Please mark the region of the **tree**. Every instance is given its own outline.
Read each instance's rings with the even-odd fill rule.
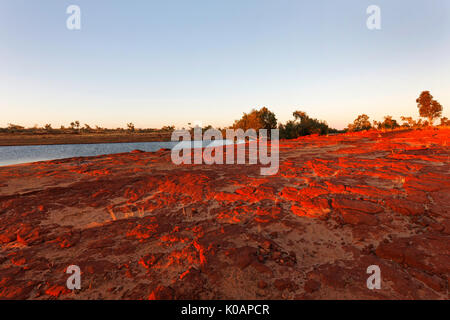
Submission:
[[[242,129],[245,131],[249,129],[253,129],[257,131],[261,129],[275,129],[277,125],[277,120],[275,114],[265,107],[264,107],[259,110],[252,109],[250,113],[244,113],[241,119],[235,121],[233,125],[233,129]]]
[[[416,123],[416,128],[419,128],[428,126],[428,122],[427,120],[419,119]]]
[[[399,126],[396,120],[391,118],[393,117],[388,115],[384,117],[384,121],[380,123],[379,124],[378,129],[394,129],[398,127],[400,127]]]
[[[287,139],[293,139],[302,136],[313,134],[327,134],[330,130],[326,122],[319,120],[311,118],[305,112],[301,111],[293,111],[294,121],[290,120],[285,124],[279,124],[280,138]]]
[[[135,131],[135,127],[133,123],[127,123],[127,127],[130,132],[134,132]]]
[[[14,132],[21,131],[25,129],[25,127],[18,125],[10,123],[9,122],[7,129],[10,132]]]
[[[263,129],[267,129],[269,130],[271,129],[275,129],[277,126],[277,120],[275,114],[265,107],[264,107],[259,111],[259,115],[263,125]]]
[[[417,126],[416,120],[415,122],[412,118],[413,117],[407,117],[401,116],[401,121],[403,121],[402,125],[401,126],[405,128],[413,128]]]
[[[366,130],[368,130],[372,128],[372,126],[369,120],[369,116],[365,115],[367,114],[361,114],[363,115],[359,115],[354,121],[353,124],[349,124],[347,130],[351,132],[361,131]]]
[[[51,124],[46,124],[44,128],[45,128],[46,131],[51,131],[52,129],[52,128]]]
[[[76,130],[74,129],[79,130],[80,126],[80,122],[78,120],[74,122],[71,122],[70,125],[71,129]]]
[[[294,111],[293,114],[295,120],[298,120],[303,121],[307,119],[308,117],[306,113],[307,112],[299,111]]]
[[[175,126],[173,125],[171,126],[164,126],[160,129],[163,131],[169,131],[171,132],[175,130]]]
[[[382,128],[381,127],[381,122],[374,120],[373,119],[373,123],[372,127],[378,129]]]
[[[429,119],[428,120],[429,125],[433,125],[434,119],[438,118],[441,116],[442,112],[442,108],[441,104],[437,101],[433,100],[433,96],[431,95],[429,91],[423,91],[420,95],[418,99],[416,99],[416,102],[419,109],[419,113],[421,117]]]
[[[440,119],[441,123],[439,124],[442,126],[450,126],[450,120],[446,117],[444,117]]]

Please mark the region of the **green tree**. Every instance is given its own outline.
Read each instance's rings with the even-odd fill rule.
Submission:
[[[280,138],[287,139],[293,139],[302,136],[313,134],[329,134],[330,129],[325,121],[318,120],[310,117],[305,112],[301,111],[294,111],[293,114],[294,120],[289,121],[284,124],[279,125],[280,134]],[[337,130],[333,130],[334,133]]]
[[[259,116],[261,120],[263,127],[263,129],[266,129],[270,130],[271,129],[275,129],[277,126],[277,120],[275,114],[265,107],[263,107],[259,112]]]

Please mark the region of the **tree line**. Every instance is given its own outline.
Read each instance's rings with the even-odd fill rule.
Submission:
[[[323,135],[347,132],[354,132],[368,130],[392,130],[398,128],[407,128],[416,129],[424,127],[433,126],[436,119],[440,119],[440,126],[450,126],[450,120],[445,117],[441,118],[443,107],[437,100],[435,100],[429,91],[423,91],[416,100],[417,105],[420,117],[425,119],[414,120],[412,117],[401,116],[402,123],[398,123],[395,119],[388,115],[384,117],[383,121],[370,121],[369,117],[365,114],[361,114],[343,130],[338,130],[330,127],[326,121],[313,118],[307,115],[306,112],[298,110],[293,112],[293,119],[284,123],[278,123],[275,114],[266,107],[259,109],[253,109],[248,113],[244,113],[242,117],[234,122],[229,128],[246,130],[251,129],[258,131],[261,129],[279,129],[279,134],[281,139],[293,139],[303,136],[314,134]],[[68,127],[62,126],[56,129],[52,127],[50,123],[41,128],[36,126],[32,128],[25,128],[19,125],[9,124],[7,128],[0,128],[0,132],[9,133],[54,134],[113,133],[169,133],[175,130],[175,126],[165,126],[160,129],[136,129],[133,123],[127,123],[126,128],[122,128],[110,129],[97,126],[93,127],[87,124],[81,125],[79,121],[72,121]],[[204,131],[213,127],[209,125],[202,128]],[[193,128],[189,122],[189,129],[193,132]],[[221,131],[225,131],[226,129],[217,128]]]
[[[81,126],[79,121],[73,121],[67,126],[62,125],[58,128],[53,128],[51,124],[47,124],[42,127],[36,125],[30,128],[26,128],[20,125],[9,123],[6,128],[0,128],[0,133],[12,133],[35,134],[103,134],[126,133],[153,133],[170,132],[175,130],[175,126],[165,126],[159,129],[153,128],[135,128],[134,123],[127,123],[126,128],[106,128],[96,125],[91,127],[88,123]]]
[[[316,119],[310,117],[303,111],[294,111],[293,114],[294,119],[288,121],[284,124],[277,122],[275,114],[265,107],[259,110],[253,109],[249,114],[245,113],[241,119],[235,121],[233,128],[240,128],[244,130],[251,128],[258,130],[261,129],[272,129],[279,128],[280,139],[294,139],[298,137],[314,134],[322,135],[346,132],[354,132],[368,130],[392,130],[398,128],[406,128],[417,129],[419,128],[433,126],[435,121],[442,116],[443,107],[436,99],[435,101],[429,91],[423,91],[416,100],[417,105],[420,117],[426,119],[413,120],[413,118],[402,116],[401,119],[402,123],[400,125],[393,117],[388,115],[384,117],[383,121],[375,121],[371,122],[366,114],[360,115],[343,130],[339,130],[329,127],[326,121]],[[440,120],[440,126],[450,126],[450,120],[443,116]]]
[[[385,116],[383,121],[376,121],[370,122],[369,117],[365,114],[359,115],[352,123],[347,126],[346,131],[353,132],[375,129],[378,130],[392,130],[398,128],[406,128],[417,129],[425,127],[433,126],[436,120],[440,118],[440,126],[450,126],[450,120],[446,117],[441,118],[443,109],[442,105],[431,95],[430,91],[423,91],[416,100],[419,116],[424,119],[415,120],[411,117],[400,116],[402,123],[399,123],[389,115]]]

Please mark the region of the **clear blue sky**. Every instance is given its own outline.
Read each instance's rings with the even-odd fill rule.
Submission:
[[[293,110],[299,109],[338,128],[344,127],[359,114],[364,113],[377,120],[388,114],[398,118],[402,115],[418,116],[415,100],[422,90],[429,90],[444,107],[444,115],[450,116],[450,0],[318,0],[314,1],[288,0],[132,0],[126,1],[94,0],[0,0],[0,127],[12,122],[29,126],[50,123],[55,127],[77,120],[84,124],[118,127],[132,121],[138,127],[158,127],[171,124],[182,126],[197,120],[217,126],[229,125],[252,107],[266,106],[275,112],[279,121],[291,119]],[[382,30],[372,32],[366,28],[366,8],[373,3],[381,7]],[[82,28],[79,32],[66,29],[66,8],[72,4],[80,5]]]

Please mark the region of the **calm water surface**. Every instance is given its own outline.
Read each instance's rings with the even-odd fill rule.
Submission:
[[[191,142],[140,142],[136,143],[115,143],[93,144],[78,144],[56,145],[20,146],[12,146],[0,147],[0,166],[51,160],[76,157],[93,156],[129,152],[137,149],[148,152],[154,152],[163,148],[168,149],[188,147]],[[203,141],[203,147],[220,145],[233,143],[231,141],[223,140],[212,141]]]

